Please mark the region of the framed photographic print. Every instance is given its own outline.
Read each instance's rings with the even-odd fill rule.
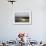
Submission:
[[[16,24],[32,24],[32,13],[29,11],[16,11],[13,18],[13,23]]]

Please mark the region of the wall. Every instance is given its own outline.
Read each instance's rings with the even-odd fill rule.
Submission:
[[[10,2],[7,2],[7,0],[0,0],[0,40],[9,40],[14,39],[18,36],[16,36],[17,34],[15,33],[20,32],[30,32],[31,34],[31,38],[34,40],[38,40],[36,41],[44,40],[42,41],[46,40],[45,34],[46,36],[46,30],[45,32],[46,28],[46,20],[45,22],[46,18],[46,8],[45,4],[46,6],[46,1],[44,0],[17,0],[16,4],[15,2],[13,6]],[[15,14],[13,14],[15,11],[16,10],[18,9],[25,10],[23,9],[27,10],[30,9],[28,10],[32,10],[32,25],[14,25],[12,22],[11,24],[12,20],[11,22],[12,16],[13,15]]]

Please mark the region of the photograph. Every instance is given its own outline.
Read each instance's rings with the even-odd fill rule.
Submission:
[[[31,12],[16,12],[13,19],[14,19],[13,22],[14,20],[14,24],[31,24],[32,23],[32,19],[31,16],[32,18]]]

